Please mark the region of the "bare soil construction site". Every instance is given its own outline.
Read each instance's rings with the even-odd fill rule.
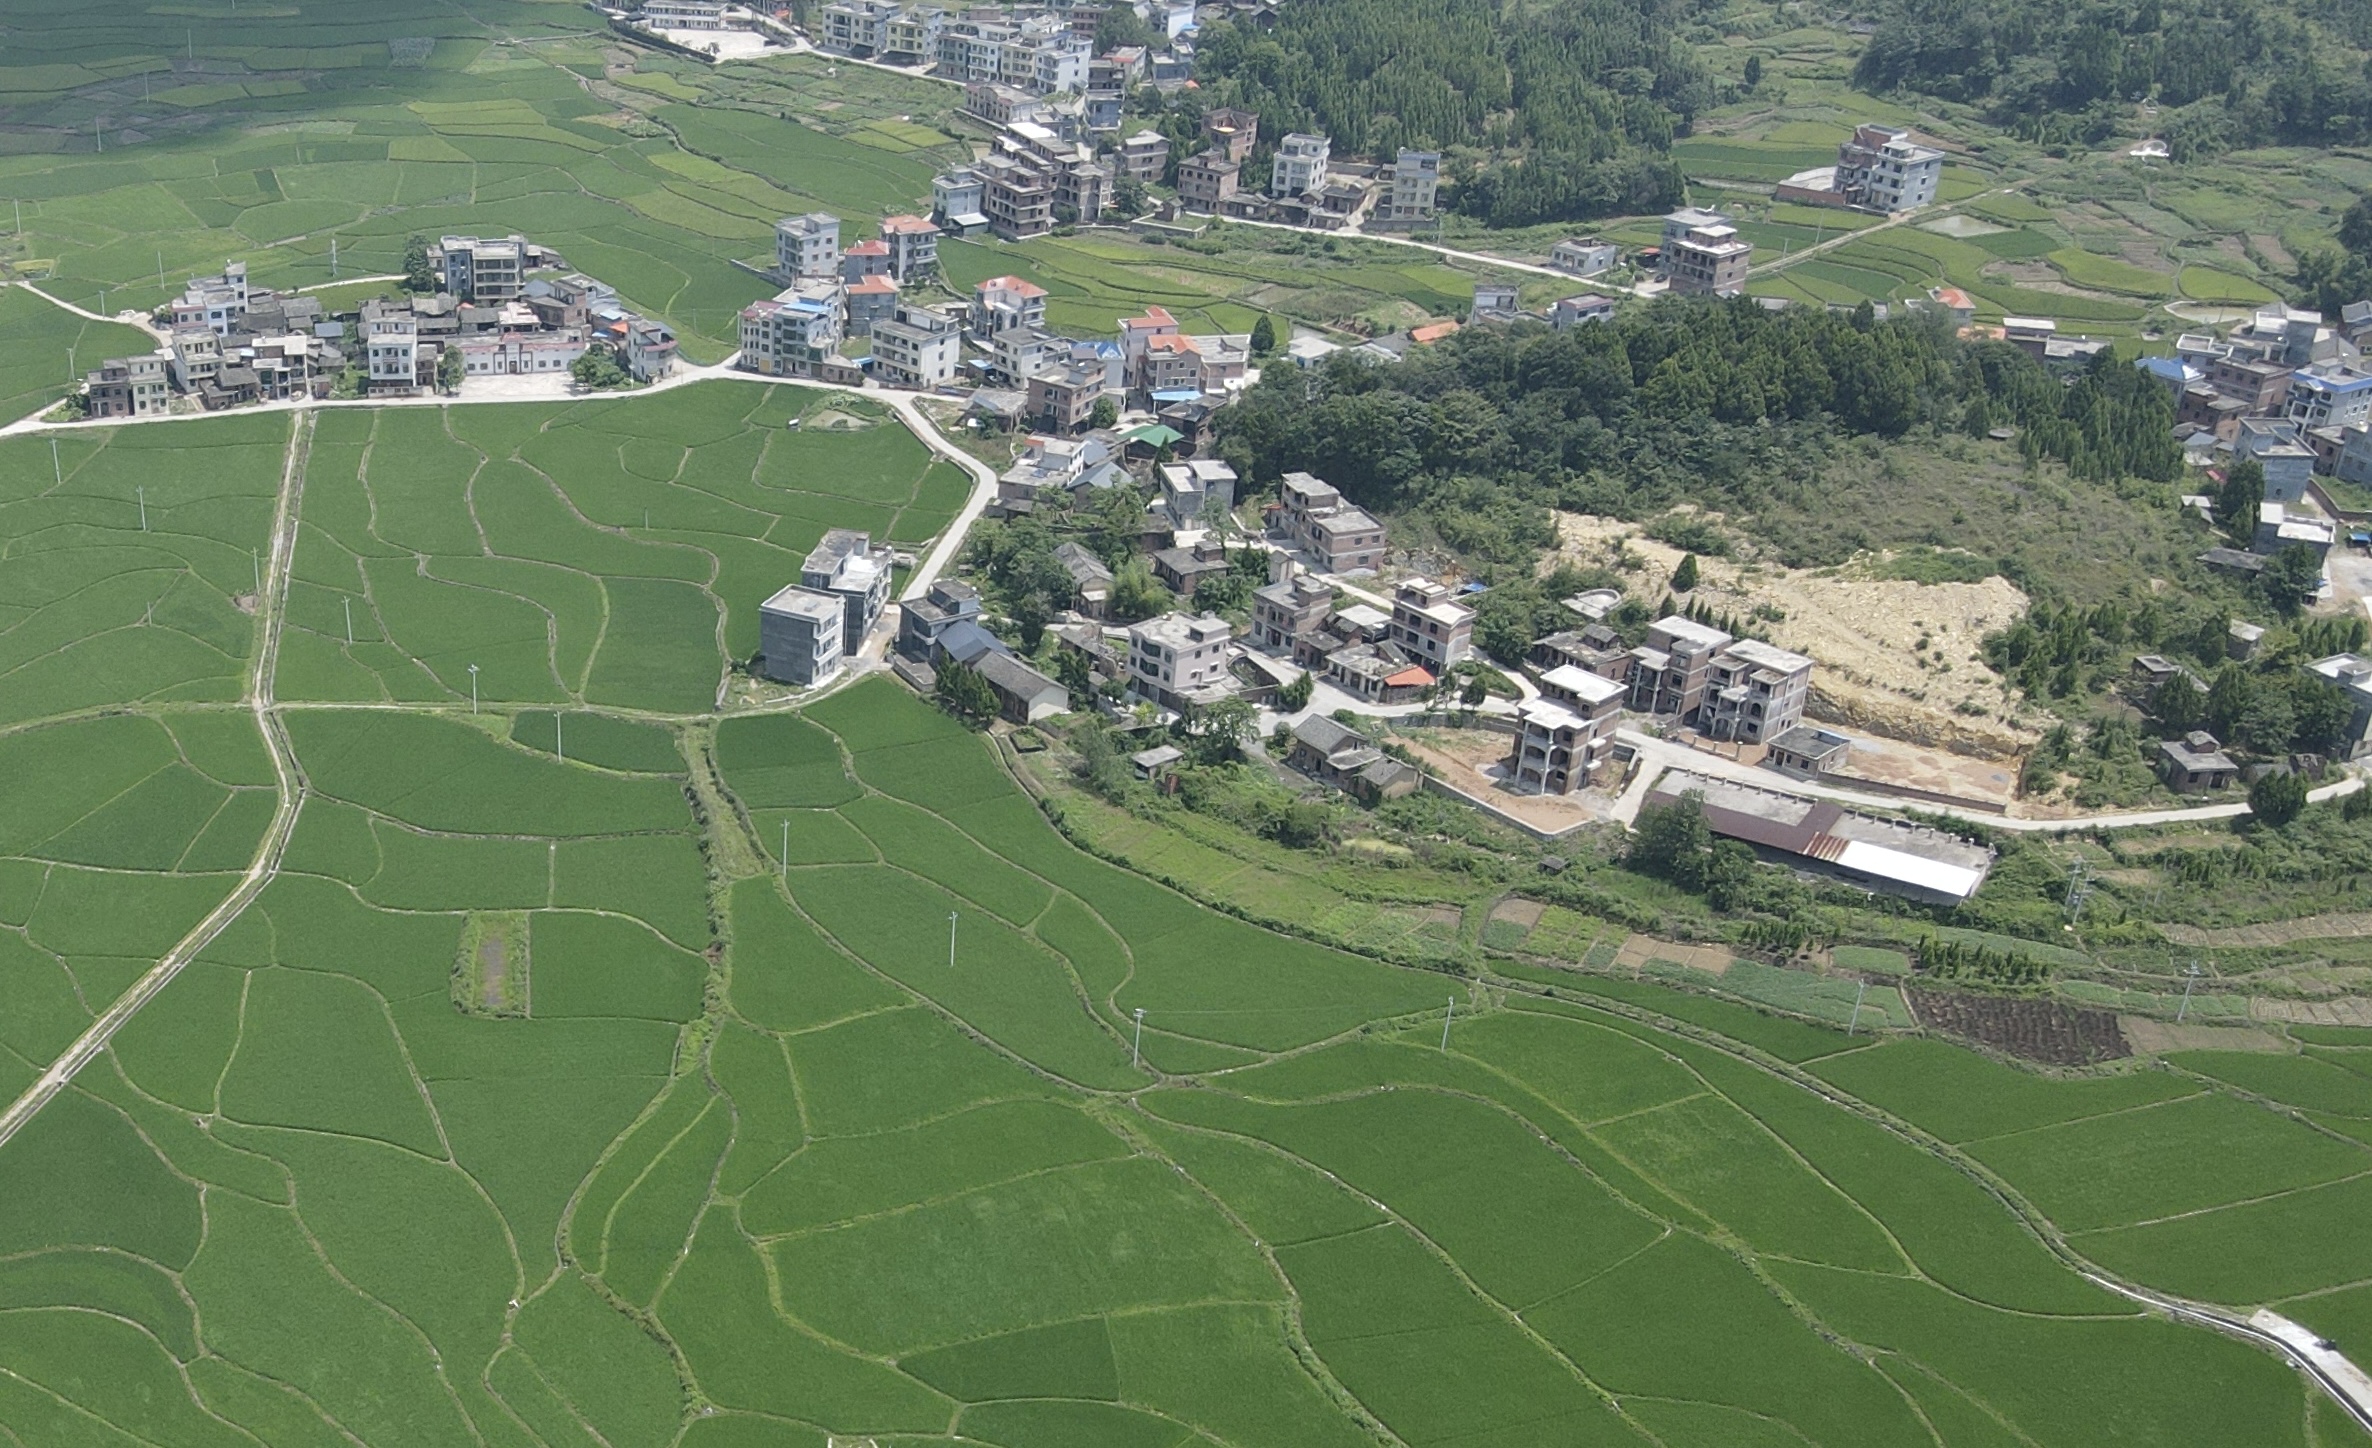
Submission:
[[[1699,556],[1699,583],[1687,597],[1718,612],[1766,619],[1770,640],[1816,661],[1811,714],[1819,720],[1989,760],[2015,759],[2040,737],[1981,658],[1982,639],[2025,615],[2029,601],[2018,588],[1997,575],[1978,582],[1928,584],[1873,576],[1871,557],[1834,569],[1790,570],[1757,561],[1743,545],[1740,557]],[[1560,550],[1552,560],[1602,566],[1623,558],[1626,588],[1652,607],[1663,598],[1684,551],[1647,536],[1639,524],[1592,515],[1560,513]]]

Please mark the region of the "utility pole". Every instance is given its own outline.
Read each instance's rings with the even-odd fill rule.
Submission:
[[[476,714],[478,710],[478,683],[479,665],[472,663],[467,666],[471,682],[472,713]]]
[[[251,550],[251,558],[254,569],[254,575],[255,595],[260,609],[261,601],[260,550]]]
[[[782,823],[782,844],[779,858],[781,879],[787,888],[787,865],[789,820],[786,816]]]
[[[339,277],[339,267],[337,251],[337,239],[333,236],[330,241],[330,262],[333,281]]]
[[[2090,893],[2089,877],[2090,871],[2089,861],[2078,856],[2071,869],[2070,880],[2065,902],[2065,908],[2071,925],[2079,922]]]
[[[2181,1006],[2178,1010],[2178,1025],[2184,1021],[2195,984],[2201,973],[2201,968],[2194,959],[2187,972],[2184,996]]]
[[[555,753],[560,762],[565,762],[565,756],[562,733],[562,711],[555,709]]]
[[[346,641],[350,648],[354,643],[354,639],[351,614],[351,597],[349,596],[343,599],[344,606]]]
[[[958,917],[958,912],[950,911],[948,918],[950,928],[949,943],[949,965],[952,970],[955,966],[956,928]]]
[[[1142,1027],[1146,1008],[1139,1007],[1134,1009],[1135,1033],[1132,1049],[1132,1069],[1141,1068],[1141,1049]]]
[[[1454,995],[1448,998],[1448,1008],[1446,1013],[1442,1038],[1441,1049],[1446,1052],[1449,1041],[1451,1026],[1454,1019],[1455,999]]]
[[[62,487],[62,465],[60,461],[56,437],[52,437],[53,467],[53,473],[56,483]]]
[[[139,505],[141,530],[144,534],[149,531],[148,520],[145,507],[145,492],[144,485],[135,487],[139,497]]]
[[[1859,983],[1852,1014],[1849,1020],[1848,1036],[1855,1035],[1858,1023],[1858,1016],[1862,1006],[1867,987],[1867,981],[1863,980]]]

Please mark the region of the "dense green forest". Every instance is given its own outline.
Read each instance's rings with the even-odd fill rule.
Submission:
[[[1684,501],[1742,516],[1773,508],[1821,517],[1823,458],[1853,436],[1896,438],[1917,429],[1977,433],[2013,424],[2033,459],[2063,462],[2079,478],[2173,480],[2182,466],[2167,395],[2124,360],[2108,354],[2066,381],[2004,343],[1964,343],[1931,319],[1800,308],[1773,313],[1752,302],[1666,299],[1607,323],[1556,331],[1532,323],[1472,328],[1387,367],[1340,355],[1314,374],[1274,367],[1223,420],[1223,452],[1250,478],[1265,483],[1294,468],[1318,473],[1362,505],[1421,525],[1475,562],[1528,566],[1553,538],[1552,508],[1644,519]],[[1789,566],[1837,564],[1868,543],[1851,518],[1825,518],[1823,526],[1765,538]]]
[[[2088,144],[2131,129],[2134,103],[2151,98],[2162,108],[2156,123],[2178,159],[2268,143],[2320,145],[2356,141],[2372,134],[2372,79],[2365,74],[2363,50],[2372,44],[2372,5],[2363,0],[2328,0],[2308,6],[2277,6],[2257,0],[2142,0],[2133,4],[2055,4],[2045,0],[1880,0],[1877,27],[1856,66],[1855,82],[1873,90],[1905,89],[1982,106],[1991,118],[2030,141]]]
[[[1540,9],[1504,9],[1488,0],[1328,0],[1283,7],[1274,31],[1260,32],[1220,22],[1202,30],[1196,73],[1212,104],[1238,105],[1261,115],[1264,146],[1291,130],[1331,135],[1338,154],[1389,156],[1402,147],[1443,150],[1452,164],[1446,204],[1498,226],[1664,210],[1682,197],[1682,181],[1665,148],[1714,97],[1710,76],[1674,34],[1674,23],[1659,0],[1558,0]]]

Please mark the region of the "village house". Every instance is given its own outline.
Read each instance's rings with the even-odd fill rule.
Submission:
[[[1721,213],[1700,208],[1687,208],[1664,217],[1659,263],[1663,276],[1673,293],[1730,296],[1741,293],[1752,254],[1752,245],[1741,238],[1731,218]]]
[[[843,652],[854,655],[886,606],[892,570],[891,550],[886,544],[874,545],[866,532],[833,527],[803,559],[800,585],[841,601],[843,609]]]
[[[1508,786],[1521,792],[1566,795],[1602,782],[1610,764],[1621,695],[1618,691],[1577,707],[1545,699],[1527,700],[1517,706],[1514,737],[1501,773]]]
[[[1401,581],[1394,591],[1390,640],[1414,661],[1424,664],[1437,675],[1442,675],[1471,656],[1475,611],[1455,601],[1450,588],[1436,581],[1419,577]]]
[[[2222,789],[2232,784],[2238,777],[2238,764],[2222,751],[2219,741],[2209,732],[2193,730],[2180,739],[2161,741],[2158,747],[2159,772],[2170,789],[2186,793]]]
[[[1131,626],[1128,662],[1130,687],[1141,696],[1162,707],[1182,711],[1215,703],[1235,692],[1226,662],[1231,626],[1216,616],[1169,613]]]
[[[934,582],[923,598],[901,602],[898,652],[921,662],[933,662],[945,631],[954,624],[979,618],[983,606],[977,588],[960,580],[941,579]]]
[[[1273,528],[1289,545],[1299,548],[1317,570],[1326,574],[1373,570],[1383,562],[1385,531],[1383,525],[1366,511],[1344,501],[1339,491],[1305,472],[1286,473],[1281,484],[1281,503]]]
[[[1293,768],[1371,804],[1413,793],[1421,786],[1422,774],[1416,767],[1390,756],[1359,732],[1329,717],[1313,713],[1293,725],[1285,761]]]

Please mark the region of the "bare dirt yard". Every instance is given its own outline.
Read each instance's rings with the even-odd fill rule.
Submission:
[[[1791,570],[1748,559],[1699,556],[1699,584],[1690,596],[1722,614],[1780,616],[1765,625],[1773,642],[1815,660],[1813,718],[1991,761],[2021,757],[2038,737],[1979,654],[1982,638],[2025,615],[2029,600],[1999,575],[1978,582],[1920,583],[1876,576],[1885,555],[1862,556],[1836,569]],[[1561,559],[1602,567],[1621,557],[1637,565],[1624,570],[1627,590],[1653,606],[1663,598],[1683,552],[1645,535],[1637,524],[1592,515],[1560,513]]]
[[[1485,730],[1427,729],[1403,732],[1395,736],[1452,787],[1518,823],[1545,834],[1560,834],[1578,827],[1610,820],[1618,795],[1605,790],[1583,790],[1564,797],[1515,791],[1503,783],[1501,767],[1511,748],[1509,736]]]

